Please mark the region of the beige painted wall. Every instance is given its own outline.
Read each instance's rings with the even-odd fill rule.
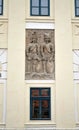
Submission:
[[[1,84],[0,82],[0,124],[3,124],[3,104],[4,92],[4,84]]]
[[[9,15],[8,32],[8,68],[7,85],[7,112],[6,123],[6,127],[16,127],[23,128],[24,126],[24,82],[25,76],[24,78],[25,68],[25,1],[23,0],[10,0],[9,3]]]
[[[77,107],[78,113],[78,123],[79,121],[79,84],[77,84],[77,103],[78,109]]]
[[[74,32],[78,30],[79,32],[78,28],[75,29],[76,25],[79,26],[79,18],[75,18],[74,15],[74,0],[73,1],[69,0],[60,0],[62,1],[54,0],[50,0],[51,5],[50,10],[50,16],[46,17],[34,17],[30,16],[30,5],[29,0],[23,1],[25,0],[4,0],[4,15],[0,17],[0,25],[1,23],[0,30],[0,48],[7,48],[8,46],[8,68],[7,95],[7,108],[6,127],[14,127],[21,128],[25,126],[23,125],[38,124],[56,124],[58,128],[66,128],[75,127],[76,122],[75,119],[74,112],[75,114],[74,97],[73,82],[73,78],[72,57],[72,48],[75,49],[73,48],[79,49],[79,39],[77,35],[76,36]],[[55,21],[55,28],[56,32],[55,34],[56,61],[56,79],[55,83],[26,83],[25,80],[25,22],[32,22],[51,22]],[[38,87],[50,87],[52,91],[51,92],[51,96],[52,100],[51,101],[52,119],[49,123],[49,121],[43,121],[45,122],[39,121],[33,121],[33,122],[29,120],[29,105],[30,87],[35,87],[33,86]],[[2,99],[3,87],[1,83],[0,88],[0,114],[0,122],[2,122]],[[78,108],[79,106],[79,95],[78,98]],[[78,119],[79,117],[79,110],[78,112]],[[79,90],[78,88],[78,92],[79,94]]]
[[[76,125],[79,125],[79,83],[75,83],[74,87],[75,93],[75,115]]]
[[[61,2],[57,0],[55,0],[55,39],[56,57],[56,124],[58,128],[73,128],[75,127],[74,110],[74,96],[73,81],[73,77],[72,60],[72,36],[71,19],[71,1],[67,0],[61,0]],[[61,3],[63,4],[60,4]]]
[[[71,16],[72,20],[74,19],[78,19],[75,17],[75,8],[74,4],[75,6],[75,1],[74,0],[70,0],[71,4]]]

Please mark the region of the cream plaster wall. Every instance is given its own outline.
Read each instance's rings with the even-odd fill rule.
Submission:
[[[79,84],[77,84],[77,89],[76,87],[77,91],[76,90],[77,94],[76,92],[77,96],[77,106],[78,114],[77,112],[78,116],[78,121],[77,119],[78,122],[76,123],[79,123]]]
[[[9,3],[9,12],[8,33],[8,68],[7,85],[7,109],[6,126],[7,128],[11,127],[11,128],[15,127],[16,128],[23,128],[24,126],[24,82],[25,76],[24,78],[25,70],[25,1],[23,0],[10,0]]]
[[[78,18],[74,18],[74,0],[60,0],[62,1],[54,0],[50,0],[50,16],[46,17],[34,17],[30,16],[30,0],[4,0],[4,15],[0,17],[0,24],[1,22],[0,31],[0,48],[6,48],[8,47],[8,72],[7,79],[8,77],[7,84],[7,108],[6,115],[7,113],[6,120],[6,127],[17,128],[22,128],[27,125],[38,124],[45,124],[43,125],[50,124],[48,125],[55,124],[57,128],[74,128],[76,123],[75,119],[75,115],[74,94],[73,76],[72,57],[72,48],[74,49],[75,48],[79,49],[79,44],[78,42],[79,40],[77,35],[75,35],[75,30],[76,24],[79,24]],[[55,38],[56,60],[56,79],[55,83],[43,83],[37,82],[39,83],[30,82],[26,83],[25,80],[25,27],[25,22],[51,22],[49,23],[55,22]],[[30,121],[29,118],[30,113],[29,109],[30,97],[30,87],[50,87],[51,89],[51,99],[52,97],[51,104],[52,120],[50,121]],[[2,97],[3,87],[1,83],[0,88],[0,97]],[[78,103],[78,108],[79,106],[79,96],[77,95]],[[3,109],[0,107],[0,113],[2,114]],[[2,115],[0,115],[0,122],[2,122]],[[2,98],[0,98],[0,105],[2,104]],[[78,113],[78,121],[79,119],[79,111]],[[79,88],[78,90],[78,94],[79,92]],[[71,24],[74,23],[73,25]],[[8,41],[8,45],[7,44]]]
[[[4,84],[1,84],[0,82],[0,124],[3,124],[3,105],[4,93]]]
[[[55,41],[56,55],[55,59],[56,57],[56,124],[58,128],[73,128],[75,127],[74,106],[74,97],[73,80],[73,76],[72,59],[72,36],[71,19],[71,0],[61,0],[61,2],[57,0],[55,0]]]
[[[0,128],[4,128],[6,124],[6,81],[0,80]]]
[[[75,96],[75,115],[76,125],[79,125],[79,83],[74,83],[74,88],[75,92],[74,90],[75,94],[74,92]]]
[[[6,81],[1,81],[0,79],[0,128],[4,128],[6,124]]]
[[[75,0],[70,0],[71,4],[71,16],[72,20],[77,19],[75,16],[75,5],[74,7],[75,3]]]

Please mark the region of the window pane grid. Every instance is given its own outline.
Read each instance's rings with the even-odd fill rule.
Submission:
[[[40,88],[36,89],[38,88],[34,89],[36,88],[31,88],[30,97],[30,102],[31,106],[30,107],[30,115],[31,113],[30,118],[32,120],[50,120],[50,88],[46,89],[48,88]]]
[[[42,104],[41,100],[36,100],[37,101],[39,102],[39,104],[37,103],[36,108],[31,111],[33,112],[32,119],[36,119],[37,120],[37,119],[41,119],[41,120],[46,119],[47,120],[47,119],[50,119],[49,106],[46,108],[41,107],[41,104]],[[48,117],[46,117],[46,112],[48,114]],[[40,105],[39,108],[38,105]],[[35,101],[35,100],[34,100]],[[34,115],[35,114],[35,115]]]
[[[32,6],[32,8],[39,8],[39,6]]]
[[[79,16],[79,0],[75,0],[75,16]]]
[[[43,16],[46,15],[44,16],[49,16],[49,0],[35,0],[31,0],[31,15],[38,16]],[[38,11],[34,9],[37,8],[38,8]],[[36,1],[36,3],[34,2]],[[43,10],[43,8],[44,8],[44,9]],[[45,9],[47,10],[44,10]],[[42,11],[41,12],[41,10],[42,10]]]
[[[47,6],[48,4],[48,0],[41,0],[41,7],[43,5]]]
[[[38,15],[39,13],[39,8],[32,8],[32,14],[34,15]]]
[[[32,6],[39,6],[39,0],[32,0]]]
[[[3,13],[3,0],[0,0],[0,15],[4,14]]]
[[[41,8],[41,15],[48,15],[48,8]]]
[[[79,7],[77,7],[75,12],[77,17],[78,15],[79,17]]]
[[[32,6],[32,8],[48,8],[48,6]],[[0,6],[1,6],[1,5],[0,4]]]
[[[76,0],[75,4],[77,8],[78,6],[79,8],[79,0]]]
[[[0,5],[3,5],[3,0],[0,0]]]

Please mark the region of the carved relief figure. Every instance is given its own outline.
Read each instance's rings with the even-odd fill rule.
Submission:
[[[26,55],[28,64],[27,62],[27,69],[28,67],[27,71],[30,72],[36,72],[37,71],[37,67],[38,63],[40,60],[40,58],[38,54],[39,50],[39,46],[37,44],[37,38],[36,33],[35,31],[32,35],[32,39],[31,43],[29,43],[26,49]]]
[[[54,42],[52,42],[51,37],[52,32],[49,32],[47,29],[47,32],[44,32],[44,30],[40,31],[41,30],[37,31],[39,30],[35,31],[37,30],[32,30],[31,35],[31,37],[29,34],[29,39],[27,38],[30,42],[31,39],[31,42],[26,43],[26,52],[25,50],[26,58],[26,79],[54,79],[55,65],[55,51]],[[30,35],[30,30],[29,33]]]
[[[45,33],[44,36],[44,42],[45,43],[41,44],[41,52],[43,64],[43,69],[45,74],[45,72],[48,73],[52,73],[53,71],[53,59],[54,55],[53,57],[54,53],[54,49],[52,44],[51,41],[50,37],[48,33]]]

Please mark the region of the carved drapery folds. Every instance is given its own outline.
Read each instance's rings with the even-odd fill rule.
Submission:
[[[37,79],[42,80],[54,80],[55,78],[55,51],[54,36],[54,30],[33,30],[29,29],[31,30],[26,30],[26,42],[25,57],[25,79],[28,80],[32,80],[30,79],[35,80]]]

